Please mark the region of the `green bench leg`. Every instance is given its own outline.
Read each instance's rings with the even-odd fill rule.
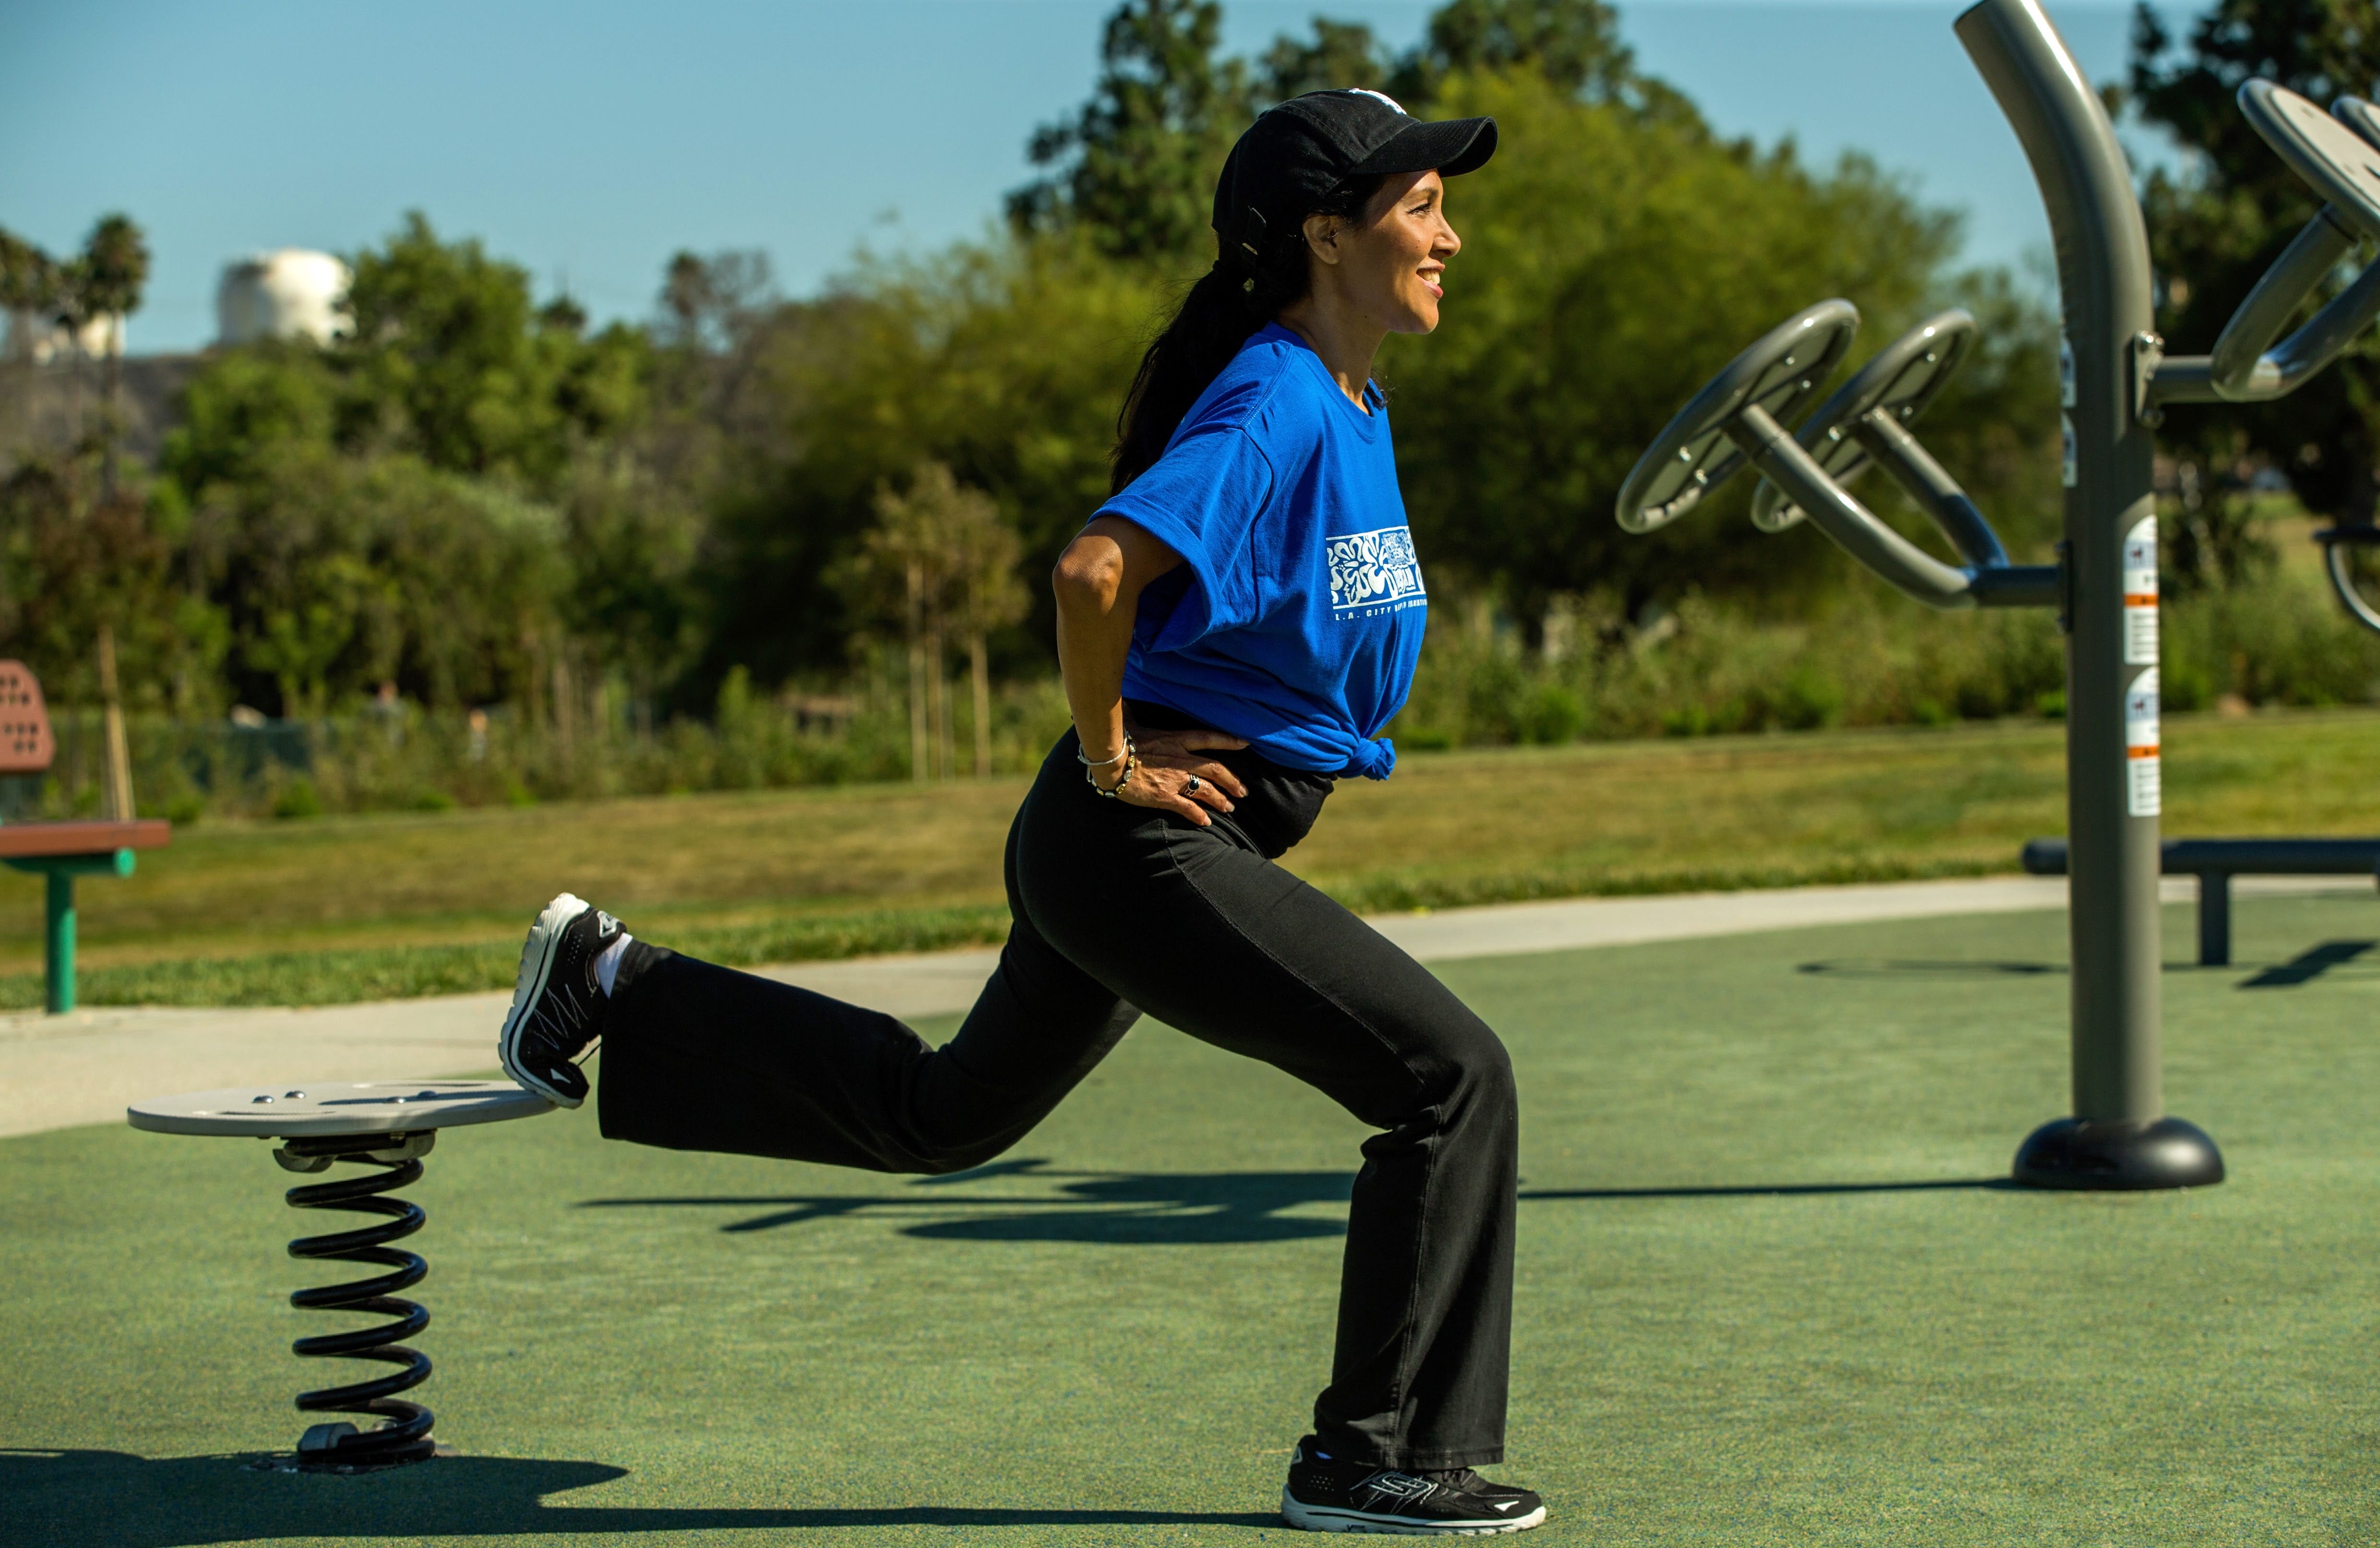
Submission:
[[[136,856],[131,848],[120,848],[101,853],[6,859],[8,869],[42,875],[45,880],[45,1008],[52,1016],[71,1012],[77,1006],[77,912],[75,899],[75,877],[83,874],[129,876],[135,872]]]
[[[51,870],[46,874],[45,986],[46,1011],[53,1016],[71,1012],[76,1006],[76,966],[77,918],[75,905],[75,879],[71,871]]]

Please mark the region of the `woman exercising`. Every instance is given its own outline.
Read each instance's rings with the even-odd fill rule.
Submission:
[[[1305,1079],[1374,1129],[1352,1191],[1332,1374],[1290,1465],[1281,1512],[1296,1528],[1442,1535],[1519,1530],[1546,1518],[1539,1496],[1474,1472],[1502,1458],[1514,1238],[1517,1113],[1511,1066],[1495,1034],[1427,970],[1344,909],[1273,862],[1308,832],[1336,778],[1389,775],[1394,750],[1376,734],[1405,700],[1423,638],[1427,598],[1401,502],[1384,400],[1369,372],[1386,335],[1433,331],[1458,238],[1443,213],[1444,179],[1483,165],[1497,143],[1492,119],[1419,123],[1376,91],[1312,92],[1268,111],[1240,138],[1222,171],[1213,209],[1220,255],[1144,357],[1121,418],[1111,494],[1054,569],[1060,664],[1074,727],[1050,753],[1011,827],[1004,869],[1013,925],[998,968],[953,1042],[935,1050],[893,1018],[636,942],[614,919],[565,893],[530,929],[500,1045],[504,1066],[522,1084],[571,1107],[590,1090],[575,1062],[603,1039],[601,1127],[610,1139],[900,1172],[947,1173],[980,1165],[1021,1140],[1108,1054],[1141,1013]]]

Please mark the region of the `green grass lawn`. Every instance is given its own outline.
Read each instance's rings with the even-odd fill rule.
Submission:
[[[0,1141],[0,1536],[10,1544],[615,1542],[1087,1545],[1292,1541],[1270,1515],[1286,1454],[1326,1368],[1345,1192],[1362,1129],[1281,1074],[1145,1026],[1039,1130],[992,1168],[935,1182],[605,1145],[583,1112],[451,1134],[427,1164],[431,1403],[459,1457],[382,1476],[315,1479],[245,1468],[301,1427],[288,1396],[320,1376],[285,1352],[288,1337],[346,1323],[289,1310],[285,1293],[324,1277],[280,1254],[298,1227],[263,1144],[89,1128]],[[1510,1475],[1548,1493],[1554,1522],[1525,1542],[1608,1545],[2337,1545],[2380,1541],[2380,1347],[2372,1336],[2379,1194],[2380,952],[2321,946],[2380,938],[2380,906],[2361,897],[2243,900],[2235,969],[2192,969],[2187,909],[2168,910],[2168,1097],[2222,1142],[2232,1180],[2186,1195],[2048,1195],[1997,1185],[2021,1136],[2065,1108],[2063,925],[2055,913],[1837,928],[1445,965],[1443,975],[1509,1039],[1524,1093],[1524,1173]]]
[[[638,932],[725,963],[787,960],[994,941],[1005,931],[998,858],[1021,781],[766,792],[186,828],[130,878],[82,884],[84,997],[90,1003],[301,1004],[509,986],[522,928],[547,897],[566,886],[623,915]],[[2062,728],[2029,722],[1922,730],[1819,733],[1414,755],[1386,783],[1347,781],[1290,864],[1357,908],[1392,908],[1593,894],[2012,872],[2023,839],[2063,832]],[[2380,829],[2372,774],[2380,764],[2380,712],[2343,711],[2168,720],[2168,831],[2181,834],[2371,833]],[[39,1004],[40,882],[25,876],[0,888],[0,1006]]]

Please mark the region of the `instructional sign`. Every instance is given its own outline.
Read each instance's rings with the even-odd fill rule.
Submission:
[[[2123,662],[2127,664],[2156,665],[2159,649],[2159,596],[2157,568],[2157,542],[2155,519],[2153,516],[2143,518],[2130,530],[2123,540],[2120,566],[2123,616]]]
[[[2136,676],[2127,691],[2124,716],[2126,749],[2127,810],[2132,817],[2150,817],[2161,814],[2161,784],[2158,671],[2153,666]]]
[[[2062,440],[2062,482],[2065,487],[2074,488],[2078,481],[2077,445],[2071,412],[2078,403],[2074,352],[2070,336],[2061,330],[2058,362]]]

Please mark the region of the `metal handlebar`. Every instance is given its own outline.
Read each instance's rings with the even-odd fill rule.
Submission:
[[[2350,286],[2277,347],[2272,343],[2290,316],[2358,243],[2357,235],[2342,227],[2335,208],[2326,205],[2304,227],[2234,312],[2209,356],[2168,357],[2158,365],[2151,384],[2151,402],[2263,402],[2287,396],[2325,367],[2380,318],[2380,263],[2369,264]]]
[[[2043,567],[2013,567],[1988,520],[1950,474],[1930,456],[1907,427],[1937,398],[1972,349],[1977,328],[1972,314],[1954,308],[1927,319],[1876,353],[1816,410],[1794,438],[1822,477],[1842,493],[1873,463],[1879,464],[1926,514],[1965,562],[1965,568],[1941,565],[1860,508],[1829,499],[1819,526],[1901,591],[1933,606],[2052,604],[2057,601],[2057,572]],[[1769,481],[1755,494],[1752,518],[1763,530],[1779,531],[1802,520],[1806,512],[1779,481]]]
[[[1962,311],[1935,318],[1884,350],[1828,401],[1803,433],[1839,466],[1831,472],[1779,420],[1833,370],[1858,322],[1854,307],[1834,299],[1803,310],[1744,349],[1677,413],[1644,453],[1622,485],[1616,512],[1624,530],[1646,532],[1682,515],[1748,462],[1839,545],[1904,594],[1934,609],[2058,605],[2061,590],[2056,567],[2013,567],[1980,510],[1900,423],[1931,399],[1973,324]],[[1871,513],[1842,484],[1871,457],[1913,494],[1969,563],[1949,566],[1925,552]],[[1768,500],[1772,529],[1798,519]]]
[[[2371,167],[2373,145],[2364,136],[2374,120],[2370,105],[2351,97],[2339,99],[2329,117],[2301,97],[2263,79],[2251,79],[2237,93],[2240,110],[2268,144],[2327,201],[2270,267],[2228,321],[2209,356],[2167,357],[2156,366],[2148,392],[2148,402],[2263,402],[2287,396],[2326,366],[2380,318],[2380,263],[2368,264],[2355,281],[2277,347],[2274,342],[2293,314],[2363,238],[2380,239],[2380,174]]]
[[[1727,422],[1726,433],[1764,475],[1772,481],[1837,544],[1903,594],[1937,610],[1952,611],[1980,606],[2055,606],[2059,597],[2056,567],[2011,567],[1983,517],[1906,432],[1891,427],[1901,442],[1878,457],[1892,472],[1901,453],[1913,452],[1912,469],[1921,461],[1957,499],[1971,521],[1958,522],[1975,547],[1959,543],[1971,563],[1956,567],[1936,559],[1884,523],[1821,468],[1808,451],[1758,406],[1749,406]],[[1997,560],[1981,556],[1980,549],[1999,556]]]

